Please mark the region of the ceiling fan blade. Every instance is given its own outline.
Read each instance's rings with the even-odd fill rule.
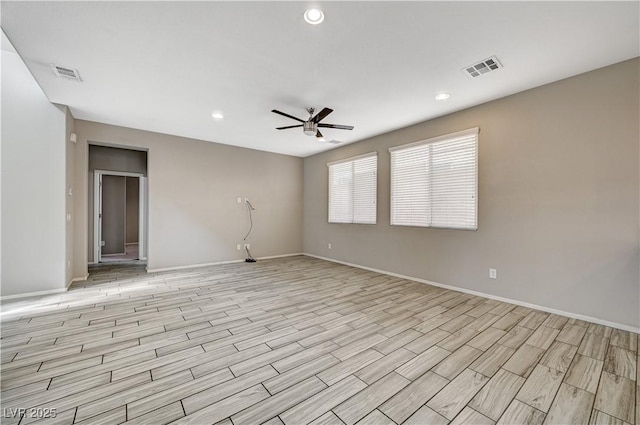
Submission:
[[[287,126],[275,128],[278,130],[291,129],[289,128],[303,127],[303,125],[294,125],[290,126]]]
[[[311,121],[315,123],[318,123],[333,111],[332,109],[326,107],[313,117]]]
[[[319,125],[318,123],[318,127],[329,128],[347,130],[351,130],[355,127],[351,126],[342,125],[330,124],[324,124],[320,123]]]
[[[296,117],[274,109],[271,112],[284,116],[297,121],[302,122],[304,123],[305,121]]]
[[[320,131],[318,130],[317,129],[316,136],[318,138],[324,138],[324,137]]]

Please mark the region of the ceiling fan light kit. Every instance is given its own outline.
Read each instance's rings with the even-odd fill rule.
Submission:
[[[310,107],[306,109],[310,116],[306,121],[283,112],[273,109],[272,112],[303,123],[301,124],[275,128],[279,130],[302,127],[303,129],[303,133],[308,136],[313,136],[315,135],[318,141],[322,142],[327,141],[319,130],[319,128],[329,128],[345,130],[351,130],[355,127],[351,126],[333,124],[319,123],[334,110],[324,107],[319,113],[314,116],[315,108]]]
[[[303,124],[303,131],[305,135],[310,136],[315,136],[317,132],[317,124],[313,122],[309,121],[308,121]]]

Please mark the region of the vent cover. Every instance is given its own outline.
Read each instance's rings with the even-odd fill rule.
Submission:
[[[73,80],[80,82],[81,80],[78,70],[63,67],[51,64],[51,67],[56,76]]]
[[[494,71],[503,67],[499,61],[495,56],[493,56],[482,61],[464,68],[464,72],[472,78],[476,78],[484,74]]]

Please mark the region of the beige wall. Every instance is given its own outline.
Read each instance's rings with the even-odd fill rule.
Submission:
[[[511,299],[636,327],[640,326],[639,189],[639,59],[634,59],[528,91],[307,158],[304,162],[304,200],[303,249],[307,253],[468,289]],[[389,147],[461,130],[480,126],[479,159],[479,231],[463,231],[389,226]],[[327,224],[327,162],[374,151],[378,151],[378,225]],[[498,280],[488,279],[489,267],[497,268]]]
[[[76,213],[83,220],[75,226],[77,265],[75,276],[85,276],[88,253],[88,167],[87,142],[109,144],[148,150],[148,193],[149,203],[148,268],[157,269],[240,259],[244,258],[244,252],[236,250],[236,244],[241,243],[249,225],[246,207],[236,202],[236,197],[249,198],[255,207],[253,232],[249,239],[254,257],[301,253],[302,229],[302,159],[224,145],[80,120],[76,120],[75,127],[78,138],[76,153],[76,183],[80,193],[75,203]]]
[[[102,240],[105,244],[102,248],[102,255],[121,254],[125,254],[126,226],[126,178],[122,176],[102,175]]]

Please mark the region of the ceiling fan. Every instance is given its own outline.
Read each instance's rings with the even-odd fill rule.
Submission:
[[[351,126],[333,124],[319,123],[334,110],[326,107],[314,116],[315,108],[311,107],[306,109],[310,116],[306,121],[280,111],[274,109],[272,112],[295,120],[301,122],[302,124],[280,127],[276,128],[277,130],[281,130],[300,127],[303,127],[304,134],[310,136],[315,136],[323,142],[324,138],[319,128],[329,128],[347,130],[351,130],[355,127]]]

